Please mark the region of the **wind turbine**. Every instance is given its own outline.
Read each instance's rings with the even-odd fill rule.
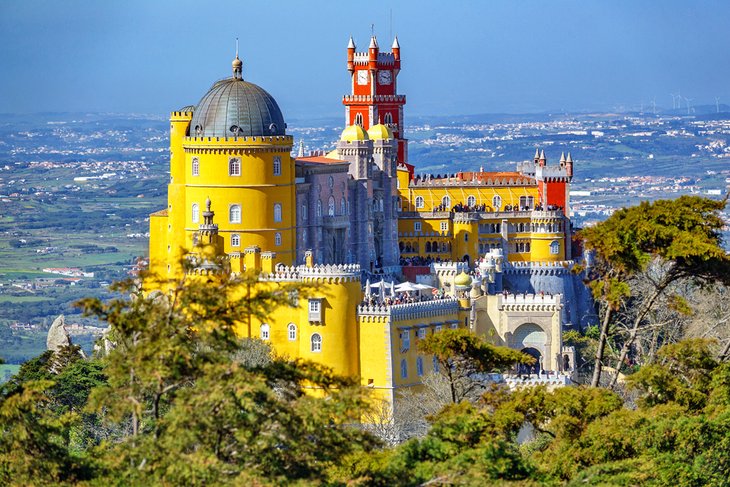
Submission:
[[[692,108],[691,105],[692,100],[693,102],[693,98],[688,98],[686,97],[684,98],[687,106],[687,114],[689,115]]]
[[[716,112],[719,113],[720,113],[719,106],[719,97],[715,97],[716,107]]]
[[[673,109],[677,109],[678,108],[677,103],[677,99],[679,96],[679,95],[671,93],[670,94],[671,98],[672,96],[673,104]]]
[[[652,102],[652,104],[653,114],[656,115],[656,97],[653,97]]]

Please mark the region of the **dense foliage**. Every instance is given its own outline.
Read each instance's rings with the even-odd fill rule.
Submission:
[[[486,374],[531,359],[515,351],[492,345],[464,330],[445,330],[419,341],[419,352],[434,357],[439,371],[424,378],[424,388],[404,398],[411,404],[436,406],[401,410],[420,413],[424,427],[407,436],[372,427],[393,425],[393,420],[374,415],[375,405],[355,378],[339,377],[324,366],[276,356],[264,341],[238,339],[235,328],[252,316],[264,317],[275,307],[289,304],[294,292],[306,297],[308,290],[294,285],[272,288],[251,285],[257,276],[226,277],[216,276],[165,284],[170,293],[144,293],[129,283],[117,287],[127,297],[104,303],[95,299],[82,302],[85,311],[111,324],[104,353],[87,360],[74,345],[26,361],[16,376],[0,388],[0,485],[407,485],[577,485],[730,486],[730,346],[724,333],[730,315],[722,285],[727,256],[715,252],[715,206],[688,198],[674,204],[642,205],[645,216],[628,212],[590,233],[598,258],[594,290],[612,316],[627,322],[623,335],[612,318],[602,322],[611,326],[566,333],[564,338],[584,355],[597,354],[601,346],[614,347],[614,357],[644,329],[651,330],[652,344],[630,370],[618,391],[600,387],[527,387],[511,391],[497,384],[485,385]],[[688,316],[676,332],[669,329],[677,315]],[[689,212],[686,220],[670,213]],[[686,279],[692,286],[679,287],[678,282]],[[689,239],[688,231],[701,233]]]

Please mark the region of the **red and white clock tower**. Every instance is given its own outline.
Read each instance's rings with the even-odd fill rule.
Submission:
[[[393,41],[391,52],[380,52],[376,37],[372,35],[367,52],[356,52],[355,42],[350,38],[347,49],[347,68],[351,76],[351,94],[343,96],[343,103],[346,108],[346,125],[360,125],[366,130],[379,123],[387,125],[398,142],[398,163],[407,163],[407,139],[403,138],[403,107],[406,102],[406,96],[397,94],[397,77],[401,68],[400,49],[397,37]]]

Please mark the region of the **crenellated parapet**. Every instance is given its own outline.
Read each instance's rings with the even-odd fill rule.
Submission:
[[[466,262],[442,262],[438,263],[431,263],[431,272],[440,276],[455,276],[460,273],[469,271],[469,264]]]
[[[393,320],[402,321],[414,319],[421,319],[456,314],[459,310],[459,300],[452,298],[447,298],[411,303],[386,305],[384,304],[363,304],[358,306],[357,311],[359,317],[375,316],[385,317],[389,317]]]
[[[546,262],[505,262],[504,267],[504,274],[521,274],[544,275],[563,275],[571,273],[575,261],[569,260],[564,261]]]
[[[498,308],[503,311],[532,312],[553,312],[561,310],[563,306],[562,299],[562,295],[558,294],[508,294],[506,295],[498,295]]]
[[[499,187],[509,186],[532,187],[537,186],[537,182],[534,178],[518,173],[503,175],[500,173],[480,173],[479,177],[474,176],[465,178],[462,174],[444,175],[417,175],[410,181],[409,186],[414,188],[421,187],[482,187],[486,186]]]
[[[289,266],[278,264],[272,272],[262,272],[259,278],[263,281],[306,281],[304,282],[318,281],[331,283],[348,282],[359,282],[361,273],[359,265],[355,264],[316,265],[309,267],[305,265],[295,266]]]

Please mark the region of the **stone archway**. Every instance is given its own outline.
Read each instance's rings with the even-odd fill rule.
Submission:
[[[540,357],[544,359],[547,355],[548,347],[548,336],[544,329],[537,324],[528,322],[522,324],[516,328],[512,336],[511,344],[511,348],[520,350],[527,349],[533,349],[539,353]]]

